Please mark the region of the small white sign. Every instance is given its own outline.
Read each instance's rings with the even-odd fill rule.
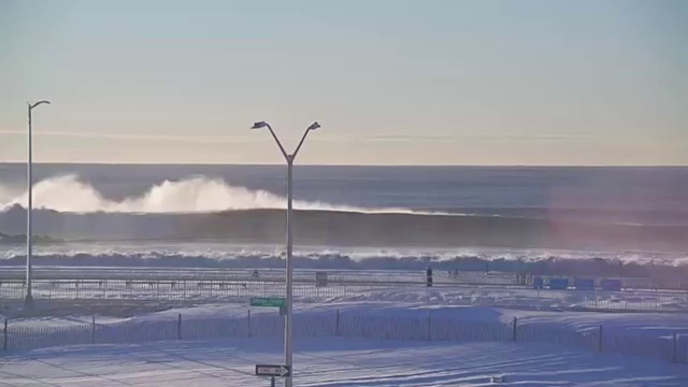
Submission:
[[[256,365],[255,372],[256,376],[284,377],[290,376],[290,367],[283,365],[276,365],[260,364]]]

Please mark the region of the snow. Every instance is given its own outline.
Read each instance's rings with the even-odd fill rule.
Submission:
[[[445,305],[481,305],[485,306],[558,310],[637,311],[688,311],[688,291],[625,290],[621,292],[568,290],[538,290],[530,288],[501,285],[488,285],[446,284],[430,288],[417,284],[395,285],[392,281],[398,278],[386,278],[382,281],[368,283],[354,282],[317,289],[311,277],[308,283],[295,283],[294,288],[294,298],[300,302],[322,303],[366,301],[375,301],[395,303],[415,303]],[[83,283],[79,286],[36,280],[34,284],[34,298],[42,300],[88,300],[108,302],[184,302],[188,303],[213,302],[245,302],[251,297],[266,297],[283,296],[285,286],[278,279],[274,282],[237,282],[226,286],[208,281],[186,281],[183,286],[178,282],[174,285],[169,281],[161,283],[137,283],[127,287],[124,280],[114,281]],[[0,285],[0,300],[22,300],[24,296],[22,283]]]
[[[454,304],[443,289],[409,288],[351,291],[349,296],[328,296],[326,287],[320,299],[303,297],[295,304],[296,374],[297,386],[477,386],[500,385],[552,386],[563,385],[636,386],[688,386],[688,313],[609,313],[562,310],[516,298],[509,306]],[[253,375],[255,363],[281,363],[282,322],[275,308],[249,307],[248,297],[237,297],[230,302],[198,303],[189,300],[168,307],[164,302],[147,303],[139,300],[38,300],[34,316],[9,318],[9,351],[0,353],[0,386],[91,386],[152,385],[179,386],[197,385],[266,386],[270,383]],[[92,318],[83,308],[91,303],[102,304],[92,326]],[[512,319],[518,320],[517,343],[512,342]],[[135,306],[132,314],[120,314],[123,302]],[[178,315],[182,314],[182,340],[169,341],[178,337]],[[598,341],[601,325],[604,340]],[[503,378],[501,384],[491,382]]]
[[[390,340],[338,338],[296,339],[294,378],[296,385],[305,387],[386,386],[561,386],[584,385],[611,386],[688,386],[688,367],[653,360],[596,353],[575,349],[566,349],[540,344],[486,343],[424,343]],[[281,364],[281,339],[219,339],[214,340],[180,341],[122,345],[86,345],[37,350],[0,358],[0,385],[17,386],[157,386],[269,386],[268,379],[254,376],[255,363]],[[493,383],[493,378],[504,380],[501,384]]]
[[[373,301],[361,301],[357,302],[307,303],[298,303],[293,306],[296,314],[332,314],[336,312],[368,316],[426,317],[430,310],[433,317],[455,319],[465,321],[510,323],[514,317],[518,318],[519,325],[528,325],[566,327],[576,330],[584,330],[602,325],[606,328],[618,331],[640,331],[662,335],[674,333],[688,334],[688,315],[680,313],[675,314],[663,313],[614,313],[559,311],[538,311],[484,306],[432,305],[414,303],[397,303]],[[246,317],[248,309],[254,314],[275,312],[265,308],[252,308],[246,304],[206,304],[189,307],[181,307],[134,317],[134,319],[149,320],[162,320],[174,318],[181,313],[185,318],[230,317]]]
[[[482,306],[442,305],[415,303],[371,301],[356,301],[352,302],[294,303],[294,313],[301,315],[331,315],[337,312],[362,316],[426,317],[429,311],[433,317],[469,321],[492,323],[510,323],[517,317],[519,326],[530,325],[544,327],[568,328],[578,331],[597,328],[601,325],[607,330],[619,332],[641,333],[659,337],[675,334],[688,335],[688,314],[678,313],[613,313],[535,310]],[[95,316],[97,324],[104,325],[127,321],[168,321],[176,319],[179,314],[183,315],[184,320],[204,320],[212,318],[225,318],[230,319],[245,318],[250,310],[252,315],[275,314],[275,309],[251,307],[248,303],[210,303],[190,306],[172,307],[166,310],[141,313],[127,317],[116,317],[99,314]],[[18,318],[10,318],[12,327],[62,327],[91,324],[93,316],[79,315],[69,316],[49,316]]]

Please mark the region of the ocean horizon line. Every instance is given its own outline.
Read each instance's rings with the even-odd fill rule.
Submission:
[[[295,166],[308,167],[369,167],[392,168],[453,168],[508,169],[679,169],[688,168],[688,164],[663,165],[659,164],[636,164],[621,165],[617,164],[607,165],[596,164],[584,165],[552,164],[323,164],[299,163]],[[189,162],[185,163],[173,162],[103,162],[61,161],[34,161],[32,165],[50,165],[54,166],[67,165],[98,166],[138,166],[142,165],[151,166],[243,166],[266,167],[280,167],[285,165],[281,163],[223,163]],[[27,161],[0,161],[0,165],[25,165]]]

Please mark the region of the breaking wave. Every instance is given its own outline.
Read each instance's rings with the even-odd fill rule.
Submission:
[[[141,196],[127,198],[120,201],[111,200],[106,198],[90,184],[83,182],[75,175],[64,175],[43,180],[33,185],[33,206],[37,209],[44,209],[72,213],[92,213],[96,212],[117,213],[204,213],[234,210],[261,209],[277,209],[286,207],[286,198],[267,191],[229,185],[224,180],[204,177],[197,177],[176,181],[167,180],[154,186]],[[397,213],[415,213],[411,209],[401,208],[392,208],[372,209],[314,201],[295,200],[293,204],[295,209],[308,210],[358,212],[377,213],[382,212]],[[0,203],[0,209],[5,211],[16,206],[26,207],[28,194],[25,190],[22,194]],[[8,188],[0,186],[0,200],[11,192]]]
[[[624,213],[620,223],[593,217],[595,210],[564,210],[550,209],[470,212],[458,216],[461,209],[448,209],[441,212],[419,211],[408,208],[367,208],[314,201],[295,200],[294,229],[295,243],[300,246],[453,248],[471,246],[510,248],[530,248],[614,251],[637,251],[682,252],[688,250],[688,213],[674,211],[669,214]],[[284,242],[285,228],[285,198],[267,191],[233,186],[220,179],[198,177],[175,181],[165,181],[152,187],[142,194],[118,200],[108,198],[91,185],[74,175],[65,175],[42,180],[34,185],[34,234],[45,236],[42,241],[89,241],[147,241],[258,244],[280,244]],[[9,187],[0,187],[0,194],[10,198],[0,204],[0,244],[17,244],[25,232],[27,193],[18,194]]]

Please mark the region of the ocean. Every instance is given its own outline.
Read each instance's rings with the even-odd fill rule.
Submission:
[[[440,267],[484,267],[485,261],[513,271],[524,266],[552,267],[562,265],[586,272],[625,266],[630,270],[660,266],[685,268],[688,264],[688,167],[617,168],[513,167],[329,166],[296,166],[294,174],[296,264],[302,267],[360,268],[421,268],[431,263]],[[246,267],[280,266],[284,251],[286,170],[284,166],[34,164],[34,232],[37,236],[36,264],[103,265],[241,266]],[[26,188],[25,164],[0,163],[0,264],[11,265],[23,263],[24,248]]]

